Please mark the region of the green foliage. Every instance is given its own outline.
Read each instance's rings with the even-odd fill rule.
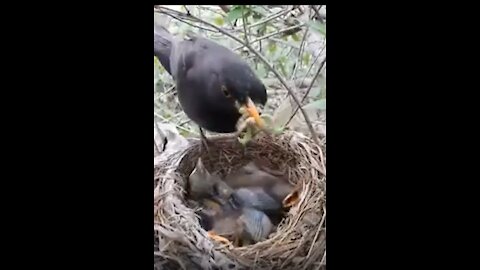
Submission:
[[[316,100],[304,106],[303,108],[307,110],[309,109],[313,109],[322,110],[322,111],[326,110],[326,99],[318,99],[320,100]]]
[[[301,38],[297,35],[299,34],[295,33],[291,35],[292,40],[296,41],[297,42],[301,41]]]
[[[326,36],[326,24],[321,23],[317,21],[309,21],[305,23],[312,29],[320,33],[325,36]]]
[[[241,18],[245,13],[245,17],[248,18],[251,16],[255,19],[258,20],[267,15],[266,11],[260,7],[255,5],[251,6],[239,5],[232,5],[232,6],[226,17],[226,21],[232,22]]]
[[[242,18],[244,12],[246,12],[246,16],[250,15],[249,14],[248,12],[244,7],[246,6],[240,5],[233,5],[227,15],[226,20],[230,22],[232,22],[238,19]]]
[[[220,16],[216,16],[214,19],[214,23],[218,26],[223,26],[225,22],[223,18]]]
[[[269,42],[268,47],[268,51],[273,54],[277,49],[277,44],[274,42]]]

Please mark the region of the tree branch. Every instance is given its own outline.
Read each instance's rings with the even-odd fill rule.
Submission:
[[[316,5],[314,5],[309,6],[313,9],[316,15],[316,18],[322,23],[324,23],[322,16],[320,14],[319,10],[320,8],[321,9],[322,6],[320,4],[320,7],[318,10],[315,6]]]
[[[277,18],[287,14],[291,12],[294,9],[292,8],[288,8],[288,9],[281,11],[269,17],[268,17],[261,21],[259,21],[255,23],[248,26],[248,28],[250,28],[258,26],[266,23]]]
[[[226,13],[228,13],[230,10],[229,6],[227,5],[219,5],[220,8]]]
[[[196,28],[216,33],[218,31],[216,31],[212,29],[205,28],[191,23],[176,16],[172,14],[164,12],[160,12],[171,17],[186,24]]]
[[[301,24],[293,26],[265,35],[256,39],[252,41],[250,41],[250,44],[252,44],[260,41],[282,33],[288,32],[295,29],[300,28],[306,24],[302,23]],[[235,51],[247,46],[244,44],[240,46],[233,49],[235,50]]]
[[[306,39],[309,32],[309,31],[310,30],[306,29],[300,45],[300,48],[298,54],[297,61],[296,61],[294,70],[292,71],[291,80],[295,80],[295,78],[297,71],[300,67],[302,64],[303,58],[302,56],[305,46]]]
[[[324,65],[326,62],[326,56],[325,58],[322,62],[310,85],[302,99],[301,103],[302,105],[304,101],[308,95],[312,88],[315,82],[324,66]],[[300,108],[301,104],[299,107],[297,102],[297,107],[294,111],[285,125],[285,126],[289,126],[288,125],[296,114]]]
[[[242,22],[244,31],[244,35],[246,37],[244,37],[246,45],[247,44],[249,44],[248,35],[246,20],[245,11],[245,9],[242,5]]]

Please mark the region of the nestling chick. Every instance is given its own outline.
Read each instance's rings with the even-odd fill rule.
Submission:
[[[265,193],[278,202],[282,203],[284,207],[290,207],[298,202],[298,188],[292,185],[283,177],[275,176],[260,169],[254,162],[250,162],[235,172],[227,176],[224,180],[227,185],[234,189],[243,188],[253,189],[252,192],[256,189],[261,189]]]
[[[236,246],[253,244],[266,239],[273,229],[273,224],[265,213],[256,209],[247,207],[236,208],[231,206],[230,204],[227,204],[219,215],[210,218],[209,220],[212,226],[208,233],[210,237],[215,240],[229,245],[232,240],[235,246]]]
[[[194,169],[190,175],[188,181],[188,186],[187,190],[190,199],[197,201],[204,199],[216,198],[214,196],[229,196],[230,194],[223,195],[223,193],[229,192],[230,188],[223,182],[219,176],[214,174],[210,174],[203,164],[201,158],[199,158]]]
[[[275,199],[267,193],[265,191],[262,187],[251,187],[247,188],[240,188],[236,190],[233,195],[234,201],[237,202],[245,207],[255,208],[263,212],[271,219],[272,223],[277,224],[281,221],[284,216],[284,210],[281,202]]]
[[[209,231],[209,236],[214,240],[230,245],[232,240],[236,246],[243,245],[252,244],[266,239],[273,229],[273,225],[269,217],[263,211],[250,207],[250,199],[255,198],[253,205],[257,205],[261,204],[264,198],[254,195],[250,197],[244,196],[242,190],[240,190],[240,196],[235,196],[234,190],[225,184],[218,188],[220,190],[213,195],[211,200],[207,199],[202,200],[202,208],[200,212],[202,227]],[[270,198],[266,208],[270,208],[268,204],[275,204],[274,200]]]

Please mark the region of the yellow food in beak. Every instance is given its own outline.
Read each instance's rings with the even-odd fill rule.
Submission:
[[[241,113],[244,111],[246,112],[248,116],[253,118],[254,119],[257,126],[261,128],[265,127],[264,126],[264,122],[263,119],[261,119],[257,109],[252,100],[248,97],[247,98],[247,103],[241,107],[240,111]]]

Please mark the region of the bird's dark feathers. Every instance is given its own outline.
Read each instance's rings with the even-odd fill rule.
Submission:
[[[235,105],[235,101],[245,105],[248,96],[253,102],[265,105],[267,99],[266,88],[245,61],[229,49],[203,37],[192,35],[187,39],[174,38],[164,27],[154,30],[154,54],[165,68],[175,80],[179,101],[187,116],[201,127],[213,132],[228,133],[236,131],[236,124],[241,115]]]

